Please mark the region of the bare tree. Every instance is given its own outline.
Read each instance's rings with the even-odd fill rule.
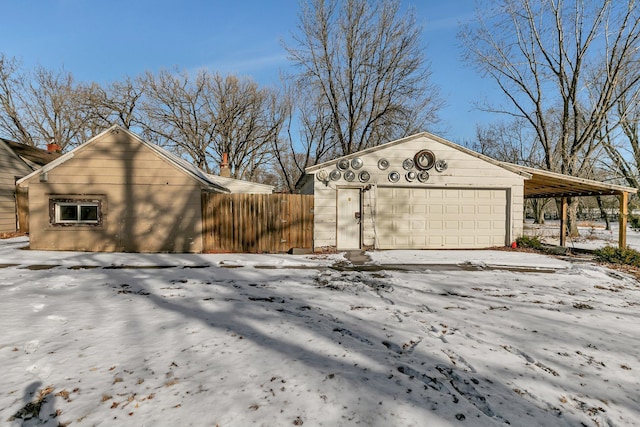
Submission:
[[[49,70],[39,66],[35,70],[33,79],[27,90],[24,102],[26,109],[26,114],[29,125],[42,143],[56,143],[63,149],[76,146],[85,142],[85,131],[87,123],[87,115],[80,102],[82,94],[81,85],[76,83],[71,73],[62,70],[57,72]]]
[[[190,158],[197,167],[212,173],[219,164],[223,153],[229,154],[232,177],[250,179],[256,176],[260,168],[264,168],[271,155],[272,142],[279,133],[283,118],[276,93],[270,90],[261,88],[253,81],[232,76],[224,77],[201,70],[193,79],[186,72],[174,73],[165,70],[156,75],[148,72],[145,77],[146,96],[142,106],[144,116],[141,120],[145,136],[154,141]]]
[[[279,135],[285,119],[286,109],[276,91],[266,88],[261,88],[253,81],[232,76],[223,77],[215,74],[213,81],[214,94],[214,102],[208,106],[215,120],[216,128],[213,149],[220,159],[223,153],[228,153],[232,175],[239,178],[255,179],[261,168],[265,168],[274,155],[271,149],[272,143]]]
[[[330,137],[330,121],[326,116],[326,111],[318,101],[315,93],[299,89],[296,85],[291,85],[283,78],[283,89],[281,97],[281,104],[284,117],[282,132],[273,142],[273,148],[275,169],[281,181],[280,185],[284,190],[293,192],[299,179],[304,173],[305,168],[319,161],[337,154],[336,147]]]
[[[622,135],[613,133],[612,131],[604,132],[602,136],[602,140],[603,146],[611,162],[611,167],[615,176],[621,176],[627,184],[636,188],[640,188],[640,136],[637,118],[625,117],[620,125],[623,130]]]
[[[0,53],[0,131],[7,137],[13,140],[32,146],[36,144],[25,122],[21,96],[23,92],[25,77],[20,68],[20,63],[14,58],[8,58],[3,54]]]
[[[56,143],[63,149],[77,145],[84,141],[87,118],[85,110],[81,106],[81,101],[84,90],[81,84],[76,83],[71,73],[61,70],[55,72],[38,65],[32,73],[23,72],[18,61],[14,59],[9,59],[0,54],[0,127],[5,134],[19,142],[34,146],[43,146],[48,143]]]
[[[319,155],[334,153],[344,155],[415,132],[437,121],[437,111],[443,105],[437,89],[432,85],[420,38],[421,31],[411,10],[401,15],[399,0],[310,0],[301,4],[298,31],[294,36],[294,44],[286,47],[290,60],[301,70],[295,79],[299,89],[304,95],[304,104],[299,104],[302,136],[305,145],[304,150],[316,161],[324,160]],[[322,148],[313,149],[312,144]]]
[[[498,160],[533,167],[539,167],[543,161],[540,145],[536,144],[535,135],[522,118],[515,118],[509,121],[502,121],[476,126],[476,139],[474,143],[468,144],[471,149]],[[527,205],[533,213],[534,224],[544,224],[547,207],[552,199],[540,198],[527,200]]]
[[[474,143],[470,144],[470,148],[481,153],[498,160],[528,166],[537,166],[540,159],[539,150],[536,150],[535,137],[525,123],[520,119],[516,119],[509,121],[500,121],[483,125],[476,125],[476,139]]]
[[[629,185],[636,188],[640,188],[640,81],[633,89],[627,91],[619,96],[617,106],[607,119],[602,130],[601,140],[611,162],[608,166],[615,177],[620,177]],[[640,51],[637,60],[629,62],[626,77],[628,79],[633,79],[635,75],[640,74]]]
[[[173,73],[167,70],[162,70],[156,75],[148,71],[143,79],[148,91],[141,108],[144,116],[142,120],[143,133],[146,138],[173,151],[190,158],[196,166],[209,172],[208,160],[211,155],[208,151],[215,131],[215,123],[212,117],[206,114],[208,110],[207,106],[212,97],[211,77],[205,72],[201,72],[193,79],[186,73]]]
[[[104,129],[112,125],[117,124],[128,129],[140,124],[140,115],[139,110],[145,91],[144,82],[144,78],[134,78],[126,77],[121,81],[116,81],[104,88],[96,83],[84,86],[82,95],[83,107],[87,113],[91,126],[91,132],[95,135],[97,130]]]
[[[485,105],[484,109],[525,119],[535,133],[544,154],[543,166],[547,169],[578,176],[584,168],[583,160],[593,154],[605,119],[616,104],[619,96],[635,85],[640,78],[640,73],[628,80],[621,79],[627,63],[639,47],[640,35],[639,11],[635,1],[617,2],[610,0],[502,0],[493,3],[494,9],[481,11],[474,22],[462,28],[460,34],[466,57],[484,75],[493,79],[508,101],[505,107]],[[569,227],[572,236],[577,234],[575,215],[576,204],[571,202]],[[594,67],[600,70],[600,79],[591,79]]]

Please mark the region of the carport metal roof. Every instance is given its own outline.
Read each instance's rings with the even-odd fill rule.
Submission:
[[[585,179],[548,171],[512,164],[507,164],[512,168],[518,169],[531,175],[530,179],[525,180],[524,185],[524,198],[572,197],[606,195],[621,195],[624,193],[631,193],[635,194],[638,190],[634,188]]]
[[[524,180],[524,198],[562,198],[561,210],[560,245],[566,246],[567,198],[572,197],[607,195],[613,195],[618,196],[620,206],[619,217],[620,222],[618,243],[621,248],[626,247],[626,233],[628,210],[628,195],[637,193],[638,189],[565,175],[553,172],[507,163],[509,167],[520,171],[529,174],[530,178]]]

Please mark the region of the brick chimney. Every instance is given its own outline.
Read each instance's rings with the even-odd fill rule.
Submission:
[[[222,177],[230,177],[231,175],[231,171],[228,160],[228,154],[223,152],[222,157],[222,161],[220,165],[220,171],[219,175]]]
[[[47,151],[51,153],[60,153],[61,151],[61,146],[55,143],[48,143],[47,146]]]

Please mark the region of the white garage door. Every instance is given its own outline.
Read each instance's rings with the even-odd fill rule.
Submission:
[[[385,249],[484,248],[495,246],[502,246],[506,245],[507,215],[507,190],[479,189],[451,189],[378,187],[377,193],[375,226],[379,247]]]

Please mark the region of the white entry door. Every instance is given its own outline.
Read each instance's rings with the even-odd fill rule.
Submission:
[[[338,189],[337,220],[337,249],[341,250],[360,249],[360,218],[361,212],[360,189]]]

